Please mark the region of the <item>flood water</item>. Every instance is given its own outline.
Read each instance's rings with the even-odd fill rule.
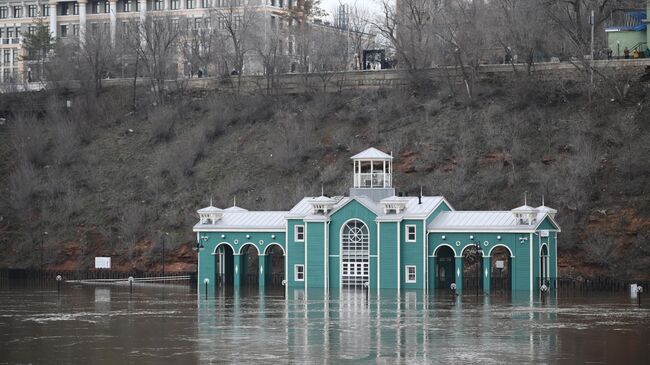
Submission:
[[[43,288],[38,285],[12,282],[0,285],[0,363],[66,364],[229,363],[416,363],[646,363],[650,352],[650,304],[640,308],[623,293],[553,296],[541,302],[537,297],[531,304],[528,294],[454,297],[448,293],[436,293],[426,296],[420,291],[405,292],[383,291],[378,299],[375,292],[368,299],[363,291],[332,292],[326,301],[322,291],[290,291],[288,299],[284,300],[282,291],[268,289],[261,295],[257,290],[221,291],[207,298],[186,286],[158,285],[136,285],[131,296],[128,286],[64,285],[59,296],[55,287]]]

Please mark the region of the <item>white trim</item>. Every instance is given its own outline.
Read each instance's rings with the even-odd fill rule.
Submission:
[[[404,266],[405,270],[405,283],[417,283],[417,266],[415,265],[406,265]],[[409,277],[409,269],[411,268],[415,269],[414,270],[415,279],[414,280],[410,280]]]
[[[305,280],[305,265],[303,264],[294,264],[294,281],[297,282],[304,282]],[[303,278],[301,279],[298,278],[298,267],[302,267],[302,272]]]
[[[307,287],[308,289],[307,283],[308,279],[307,278],[308,256],[307,235],[307,224],[304,224],[304,283],[305,295],[307,295]]]
[[[453,246],[447,243],[441,243],[436,246],[433,253],[431,257],[437,257],[437,252],[441,247],[446,246],[452,249],[452,250],[454,257],[457,257],[457,254]]]
[[[470,246],[475,246],[475,244],[469,243],[471,244],[466,244],[462,249],[460,252],[460,257],[464,257],[463,254],[465,250],[466,249]],[[485,251],[481,250],[482,254],[482,257],[484,257],[484,252]]]
[[[288,254],[289,250],[288,248],[289,244],[288,235],[288,220],[285,220],[285,245],[287,245],[287,249],[285,253],[285,268],[284,279],[286,283],[284,289],[285,293],[284,297],[288,299],[288,290],[289,286],[288,273],[288,267],[289,263]]]
[[[530,255],[529,268],[530,274],[529,272],[530,278],[530,299],[532,303],[533,295],[533,287],[534,283],[533,276],[533,244],[532,233],[530,233],[529,241],[530,247]]]
[[[405,242],[408,243],[413,243],[417,242],[417,225],[413,224],[406,224],[405,227]],[[413,235],[414,237],[412,241],[409,237],[409,236],[411,232],[409,232],[410,227],[414,229]]]
[[[252,228],[240,227],[220,228],[194,227],[193,230],[195,232],[236,232],[240,233],[251,232],[285,232],[287,229],[279,228]]]
[[[329,257],[339,257],[339,255],[335,254],[330,254]]]
[[[424,270],[423,283],[423,290],[425,294],[428,292],[428,269],[427,248],[428,250],[427,243],[426,224],[426,220],[425,218],[422,222],[423,240],[422,242],[423,246],[423,266]]]
[[[506,245],[501,243],[498,243],[493,246],[492,246],[488,252],[488,253],[487,257],[491,257],[491,254],[494,249],[498,247],[504,247],[509,251],[510,255],[510,257],[514,258],[515,257],[513,254],[512,250]]]
[[[242,243],[239,247],[239,256],[240,254],[241,256],[243,247],[250,244],[250,245],[254,246],[257,251],[259,257],[260,253],[259,249],[256,244],[252,242],[244,242],[246,243]]]
[[[561,232],[561,229],[559,225],[553,218],[552,216],[547,213],[545,213],[545,214],[535,227],[535,230],[538,230],[537,229],[546,218],[549,218],[551,222],[556,228],[555,232]]]
[[[433,229],[429,228],[428,231],[430,233],[496,233],[531,233],[535,231],[534,229],[512,229],[501,227],[496,227],[492,229],[485,228],[481,228],[475,229],[471,227],[465,228],[437,228]]]
[[[555,232],[554,247],[555,253],[554,258],[555,256],[555,271],[554,273],[556,278],[559,277],[557,266],[558,262],[557,251],[558,244],[557,239],[557,232]]]
[[[328,231],[328,222],[323,222],[324,236],[324,255],[323,259],[324,263],[324,291],[327,292],[329,285],[328,274],[329,270],[329,266],[328,262],[329,258]]]
[[[370,248],[371,234],[369,226],[364,220],[359,218],[354,217],[349,219],[342,223],[340,228],[338,237],[339,245],[339,289],[342,290],[343,265],[342,264],[342,234],[343,230],[348,223],[352,221],[358,221],[365,225],[368,231],[368,254],[370,252]],[[368,280],[370,280],[370,260],[368,260]],[[368,256],[370,259],[370,254]]]
[[[280,243],[276,242],[272,242],[268,244],[267,245],[264,250],[264,253],[259,255],[267,255],[267,251],[271,246],[276,245],[280,247],[282,251],[284,256],[286,256],[286,252],[285,250]]]
[[[235,248],[228,242],[221,242],[216,245],[215,246],[214,251],[213,249],[212,255],[216,255],[217,254],[216,251],[219,246],[223,244],[230,246],[233,252],[233,255],[236,251]]]
[[[401,286],[401,257],[400,259],[401,253],[401,223],[396,223],[397,227],[397,265],[398,267],[396,271],[397,271],[397,289],[398,293],[399,293]]]
[[[380,249],[381,245],[380,234],[380,222],[376,222],[377,232],[377,297],[379,298],[381,284],[380,277],[381,270],[380,269]]]
[[[297,224],[295,225],[294,226],[294,242],[306,242],[306,224]],[[302,233],[303,237],[302,239],[298,239],[298,227],[301,227],[302,229]]]

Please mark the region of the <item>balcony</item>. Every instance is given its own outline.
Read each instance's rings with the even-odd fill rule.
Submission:
[[[391,187],[392,181],[392,173],[354,173],[354,188],[382,188]]]

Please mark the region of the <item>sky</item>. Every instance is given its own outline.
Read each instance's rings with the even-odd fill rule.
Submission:
[[[352,5],[356,2],[357,6],[361,8],[365,8],[378,14],[380,7],[380,0],[321,0],[321,4],[323,9],[329,14],[328,20],[331,20],[336,8],[339,3],[348,4]]]

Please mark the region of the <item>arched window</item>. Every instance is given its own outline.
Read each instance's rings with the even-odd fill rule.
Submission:
[[[342,284],[345,286],[361,286],[368,280],[369,266],[369,231],[367,225],[361,221],[357,220],[351,220],[344,225],[341,232],[342,268]]]

